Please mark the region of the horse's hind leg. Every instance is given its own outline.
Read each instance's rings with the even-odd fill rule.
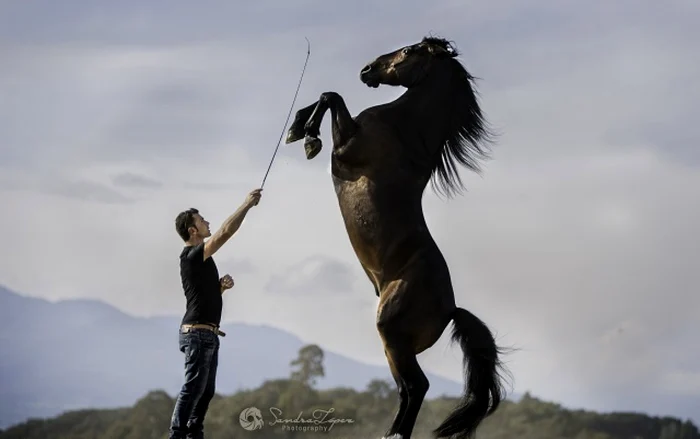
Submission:
[[[399,388],[400,407],[389,430],[385,433],[385,437],[407,439],[411,436],[417,417],[426,394],[429,388],[429,382],[417,360],[414,347],[407,343],[408,339],[403,339],[397,335],[396,337],[388,333],[383,333],[382,338],[384,339],[386,356],[390,366],[392,374]]]
[[[429,381],[418,363],[416,355],[433,344],[440,335],[439,324],[440,319],[436,317],[437,304],[430,302],[420,302],[420,284],[403,279],[392,283],[382,291],[377,318],[377,329],[382,340],[389,365],[399,391],[400,407],[385,437],[408,439],[412,434],[419,411],[429,388]]]
[[[396,368],[393,362],[392,357],[389,352],[385,349],[386,358],[393,378],[397,386],[399,397],[399,407],[394,417],[391,427],[386,432],[384,436],[385,438],[389,438],[397,432],[398,428],[404,417],[408,403],[408,394],[406,385]]]
[[[413,432],[418,415],[430,385],[417,360],[417,355],[434,345],[440,337],[450,320],[450,313],[454,308],[454,303],[443,293],[452,291],[444,286],[444,278],[436,274],[434,267],[418,263],[411,266],[403,279],[392,282],[382,290],[376,323],[392,373],[399,386],[399,396],[401,400],[401,406],[387,435],[403,439],[408,439]],[[426,294],[426,291],[435,291],[437,294]]]

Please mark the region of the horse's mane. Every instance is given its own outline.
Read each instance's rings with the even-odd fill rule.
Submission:
[[[440,50],[435,51],[435,56],[450,58],[449,66],[453,69],[451,84],[453,101],[448,114],[449,120],[448,132],[444,144],[436,154],[431,174],[431,181],[437,192],[450,196],[455,193],[460,193],[464,186],[456,167],[460,164],[477,173],[481,174],[481,167],[479,161],[490,158],[490,145],[494,136],[490,130],[477,100],[477,93],[473,83],[475,78],[470,74],[456,58],[459,54],[453,44],[444,39],[432,36],[423,38],[422,43]]]

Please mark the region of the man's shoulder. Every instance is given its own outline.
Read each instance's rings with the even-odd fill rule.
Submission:
[[[184,246],[180,254],[181,263],[203,263],[204,243],[201,243],[196,245],[188,245]]]

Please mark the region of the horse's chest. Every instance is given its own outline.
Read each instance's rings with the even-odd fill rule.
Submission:
[[[355,182],[345,182],[340,184],[336,184],[336,191],[340,205],[341,211],[346,222],[351,224],[358,229],[366,229],[370,231],[377,226],[377,216],[372,199],[371,189],[365,179],[361,179]]]
[[[373,200],[372,186],[368,180],[364,178],[359,179],[351,182],[335,179],[334,183],[342,216],[344,220],[349,237],[356,251],[362,252],[369,251],[377,245],[377,238],[379,231],[379,219]]]

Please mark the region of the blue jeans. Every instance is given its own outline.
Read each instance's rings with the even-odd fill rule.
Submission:
[[[220,343],[218,335],[206,329],[190,329],[188,333],[179,332],[179,348],[185,355],[185,381],[179,393],[171,420],[170,433],[169,439],[203,439],[203,424],[210,402],[214,395],[218,362],[218,355]]]

